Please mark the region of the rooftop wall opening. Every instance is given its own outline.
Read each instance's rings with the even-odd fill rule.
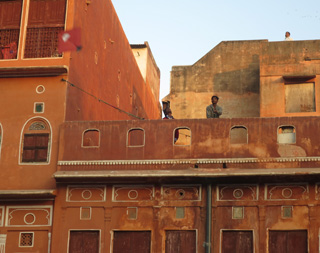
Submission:
[[[279,144],[292,144],[296,143],[296,130],[294,126],[279,126],[278,129],[278,137],[277,139]]]
[[[145,145],[145,133],[144,129],[140,128],[133,128],[129,130],[127,134],[127,146],[130,147],[140,147]]]
[[[248,132],[246,127],[242,126],[233,126],[230,130],[230,144],[247,144],[248,142]]]
[[[95,147],[99,147],[100,145],[100,134],[99,130],[95,129],[88,129],[83,132],[82,141],[82,147],[86,148]]]
[[[186,127],[177,127],[179,128],[175,128],[173,132],[173,142],[175,146],[190,146],[191,144],[191,132],[190,128]]]

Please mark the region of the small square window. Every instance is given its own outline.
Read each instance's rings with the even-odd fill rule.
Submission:
[[[242,207],[232,207],[232,219],[243,219],[244,217],[244,208]]]
[[[183,207],[176,207],[176,217],[177,219],[181,219],[185,218],[185,208]]]
[[[80,219],[83,220],[91,220],[91,207],[81,207],[80,210]]]
[[[137,218],[138,208],[136,207],[128,207],[127,210],[127,215],[129,220],[136,220]]]
[[[35,103],[34,110],[35,113],[43,113],[44,111],[44,103]]]
[[[281,208],[282,214],[282,218],[292,218],[292,214],[293,208],[292,206],[282,206]]]
[[[22,247],[33,247],[34,238],[34,234],[31,232],[21,232],[20,235],[20,241],[19,246]]]

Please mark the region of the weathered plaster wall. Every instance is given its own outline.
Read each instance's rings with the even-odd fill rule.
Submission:
[[[319,126],[317,117],[285,117],[281,118],[245,118],[223,119],[175,120],[162,120],[98,122],[67,122],[61,127],[60,140],[61,145],[59,157],[59,161],[103,160],[132,160],[165,159],[208,159],[257,158],[264,162],[253,163],[247,162],[233,164],[229,162],[228,166],[235,167],[279,168],[288,166],[297,167],[306,166],[296,160],[289,164],[285,164],[273,159],[279,158],[310,157],[318,157],[320,153],[319,138],[316,133]],[[82,133],[87,129],[99,129],[101,138],[100,147],[86,148],[81,147]],[[277,140],[280,126],[294,126],[296,139],[294,143],[286,144],[279,144]],[[230,140],[230,129],[235,126],[241,126],[247,129],[247,135],[248,143],[238,144],[232,144]],[[189,145],[173,145],[173,138],[175,129],[181,127],[190,129],[191,140]],[[127,145],[127,139],[128,131],[133,129],[143,129],[145,138],[145,144],[131,147]],[[131,168],[131,166],[118,164],[117,166],[98,166],[90,165],[92,169],[122,169]],[[85,170],[87,166],[63,166],[68,170]],[[137,165],[133,168],[160,169],[162,165],[142,166]],[[179,168],[191,166],[189,164],[179,164]],[[203,164],[201,166],[215,166],[217,164]]]
[[[267,117],[302,116],[320,116],[320,89],[319,85],[320,67],[320,51],[319,53],[320,44],[320,40],[311,40],[313,41],[269,42],[263,43],[261,54],[260,69],[260,107],[261,117]],[[315,85],[315,100],[316,112],[310,112],[286,113],[285,102],[285,83],[284,76],[292,76],[297,78],[296,83],[305,82],[298,77],[309,76],[316,76],[312,81]],[[291,78],[291,82],[294,82],[295,78]],[[312,60],[305,60],[308,58]],[[303,92],[301,89],[301,95]]]
[[[74,84],[97,97],[123,110],[143,118],[156,119],[161,117],[159,103],[152,94],[151,88],[145,83],[139,69],[121,25],[113,6],[110,0],[107,1],[92,1],[88,4],[84,4],[79,2],[74,3],[75,8],[74,27],[81,27],[82,31],[82,45],[83,47],[81,51],[72,53],[71,57],[69,81]],[[116,119],[121,120],[133,118],[105,104],[100,102],[72,87],[68,87],[68,94],[66,120],[112,120]]]
[[[66,84],[60,81],[62,76],[56,77],[18,78],[0,78],[0,100],[1,104],[0,115],[0,123],[2,126],[2,132],[0,165],[1,175],[0,180],[1,190],[18,189],[51,189],[55,187],[55,182],[52,178],[52,174],[56,171],[56,167],[58,148],[58,144],[59,128],[64,119]],[[37,163],[19,164],[20,160],[22,133],[25,124],[32,118],[43,118],[47,120],[52,130],[51,138],[52,142],[50,156],[50,163]],[[40,102],[44,103],[44,113],[34,113],[34,107],[36,102]],[[37,88],[41,84],[44,88],[44,93],[37,93]]]
[[[159,100],[160,84],[160,71],[155,61],[149,45],[148,42],[144,42],[144,44],[140,45],[131,45],[132,50],[138,65],[141,73],[147,86],[149,86],[151,89],[154,99]]]
[[[223,107],[223,114],[221,117],[227,118],[236,117],[259,117],[259,57],[262,40],[255,41],[234,41],[222,42],[194,64],[190,66],[173,66],[171,73],[171,87],[170,94],[163,100],[170,100],[170,105],[173,111],[174,118],[206,118],[205,107],[211,103],[211,97],[213,94],[220,96],[219,105]]]

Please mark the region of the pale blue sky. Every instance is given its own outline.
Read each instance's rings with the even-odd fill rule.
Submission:
[[[218,44],[222,41],[267,39],[271,41],[282,41],[286,31],[290,31],[293,40],[303,40],[320,39],[320,0],[271,0],[267,1],[251,0],[225,0],[221,1],[211,0],[112,0],[113,3],[130,44],[141,44],[148,41],[157,64],[161,71],[160,100],[170,92],[170,72],[173,65],[192,65]]]

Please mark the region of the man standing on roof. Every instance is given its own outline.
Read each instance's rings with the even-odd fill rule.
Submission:
[[[219,98],[219,97],[215,95],[211,97],[212,104],[208,105],[206,109],[206,114],[207,118],[219,118],[219,117],[222,113],[222,109],[221,107],[217,105]]]
[[[293,40],[290,36],[290,32],[287,31],[285,34],[285,41],[292,41]]]

